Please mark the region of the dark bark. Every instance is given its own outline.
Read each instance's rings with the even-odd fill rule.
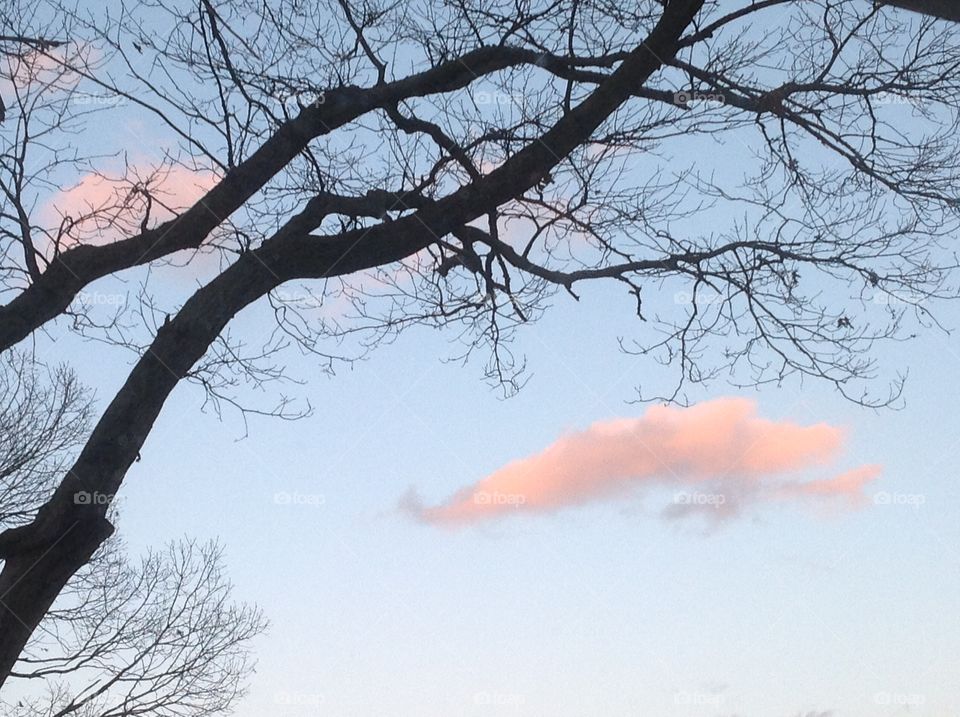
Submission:
[[[72,469],[32,524],[0,534],[0,555],[6,559],[0,579],[0,685],[8,675],[31,633],[66,582],[109,533],[105,504],[78,505],[74,497],[79,490],[115,495],[171,391],[201,357],[235,314],[286,280],[341,275],[393,262],[418,252],[446,234],[533,187],[570,152],[582,143],[668,59],[676,53],[680,36],[703,5],[703,0],[676,0],[669,4],[654,30],[593,93],[540,137],[486,176],[400,220],[327,238],[307,233],[316,225],[317,208],[309,206],[262,246],[241,256],[237,262],[190,298],[178,314],[161,329],[103,415]],[[375,107],[406,90],[395,87],[407,83],[422,90],[425,74],[367,92],[364,106]],[[245,180],[236,180],[216,208],[221,211],[242,195],[249,197],[255,189]],[[303,140],[304,114],[276,150],[288,154]],[[49,312],[68,292],[62,291],[55,296],[39,298],[35,312]],[[462,79],[452,67],[444,78],[447,83],[466,82],[475,75],[462,68]],[[28,330],[38,315],[20,312],[25,321],[17,331]],[[125,247],[112,250],[130,259],[135,251]],[[88,247],[83,257],[92,257],[103,248]],[[275,160],[262,155],[258,161],[270,167]],[[340,118],[357,111],[358,99]],[[148,240],[137,238],[128,241],[152,246]],[[268,169],[249,172],[257,178]],[[438,80],[431,79],[428,86],[436,89]],[[39,567],[30,568],[41,554]]]
[[[541,56],[529,50],[506,47],[489,47],[479,49],[403,79],[366,89],[348,86],[324,92],[324,102],[304,108],[298,116],[286,122],[248,158],[234,168],[196,204],[176,218],[148,231],[104,246],[81,245],[62,252],[38,279],[7,304],[0,307],[0,352],[10,348],[47,322],[62,314],[83,288],[98,279],[122,270],[147,263],[175,252],[200,246],[213,230],[261,189],[315,138],[325,135],[375,109],[392,107],[404,99],[461,89],[483,75],[514,66],[541,62]]]
[[[881,4],[899,7],[904,9],[953,21],[960,21],[960,4],[955,0],[884,0]]]
[[[283,124],[258,150],[232,170],[198,202],[181,215],[155,228],[104,246],[83,245],[66,250],[27,288],[7,304],[0,306],[0,352],[8,349],[65,311],[83,288],[96,280],[125,269],[145,264],[178,251],[198,248],[215,228],[259,191],[315,138],[325,135],[375,109],[391,109],[405,99],[461,89],[485,74],[525,64],[538,66],[560,76],[578,76],[563,58],[536,53],[527,49],[497,46],[481,48],[417,74],[372,88],[342,87],[324,92],[324,103],[304,108],[299,115]],[[599,58],[596,63],[604,66],[613,60]],[[642,94],[641,82],[636,82],[635,91]]]

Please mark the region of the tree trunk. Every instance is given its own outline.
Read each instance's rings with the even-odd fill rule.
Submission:
[[[329,238],[309,234],[316,226],[309,207],[256,249],[246,253],[210,283],[196,292],[173,319],[160,328],[150,348],[144,353],[104,413],[67,476],[31,524],[0,533],[0,557],[6,559],[0,577],[0,686],[5,681],[25,644],[64,585],[113,531],[106,517],[107,506],[139,452],[169,394],[207,350],[236,312],[290,279],[331,277],[391,263],[424,249],[444,235],[532,188],[568,154],[581,144],[678,50],[680,37],[701,8],[704,0],[673,0],[652,32],[588,98],[561,117],[551,128],[493,171],[408,217]]]
[[[39,538],[32,534],[22,535],[23,541],[33,543],[33,547],[18,551],[6,559],[0,577],[0,678],[0,684],[12,670],[25,644],[67,582],[80,567],[86,563],[97,549],[113,533],[113,527],[105,518],[90,520],[77,520],[69,524],[56,535],[49,535]]]

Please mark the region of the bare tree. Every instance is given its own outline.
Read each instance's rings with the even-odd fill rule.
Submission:
[[[675,370],[676,384],[664,398],[683,401],[685,385],[725,376],[743,385],[814,376],[861,404],[883,405],[898,397],[897,380],[872,393],[876,343],[904,337],[928,320],[930,301],[956,295],[951,273],[957,262],[948,240],[957,226],[960,37],[954,25],[857,0],[642,1],[629,5],[608,0],[355,2],[159,0],[126,6],[118,16],[23,0],[13,36],[63,38],[63,48],[34,48],[31,81],[14,81],[0,151],[3,181],[0,349],[12,347],[41,329],[69,328],[136,353],[137,362],[51,497],[29,522],[1,533],[0,681],[57,595],[112,532],[105,505],[78,504],[78,491],[115,495],[169,394],[184,379],[199,383],[214,402],[235,402],[240,381],[261,383],[283,377],[276,355],[288,343],[317,354],[326,367],[355,356],[413,324],[455,328],[465,356],[485,350],[489,377],[512,390],[522,379],[508,343],[516,328],[536,318],[554,295],[574,298],[593,280],[613,281],[632,296],[641,332],[624,348],[662,360]],[[68,99],[81,91],[118,99],[165,135],[162,165],[143,170],[125,164],[115,176],[89,145],[63,134],[81,127],[91,108]],[[50,216],[33,210],[49,198],[51,177],[80,166],[117,189],[105,198]],[[277,329],[263,345],[252,347],[225,331],[233,316],[257,301],[272,307]],[[210,278],[181,302],[156,298],[150,283],[157,265],[201,270]],[[108,315],[82,297],[92,282],[121,274],[138,282],[137,296]],[[721,141],[742,143],[742,169],[715,176],[694,158]],[[178,207],[163,178],[186,176],[208,180],[199,199]],[[338,315],[325,311],[333,300],[351,307]]]
[[[5,714],[18,717],[123,717],[141,714],[197,717],[228,713],[242,694],[253,665],[248,644],[265,626],[258,610],[231,602],[231,586],[223,573],[219,547],[180,541],[131,565],[116,538],[111,538],[72,579],[41,623],[10,676],[10,689],[17,696],[2,706]]]
[[[64,366],[48,370],[38,367],[30,357],[17,351],[11,351],[0,357],[0,526],[7,528],[29,522],[56,486],[56,481],[87,436],[92,412],[89,396],[79,383],[74,373]]]
[[[0,56],[8,60],[21,60],[25,54],[37,50],[46,50],[60,46],[59,41],[38,37],[32,37],[16,34],[0,34]],[[0,96],[0,124],[4,121],[6,114],[6,108],[2,96]],[[4,24],[8,24],[11,20],[7,19]]]
[[[227,712],[240,695],[252,665],[249,655],[249,641],[263,630],[264,623],[259,610],[231,602],[231,585],[223,574],[221,551],[216,545],[182,541],[131,565],[117,536],[110,538],[68,582],[39,625],[10,674],[10,699],[0,701],[3,714],[13,717],[120,717],[143,714],[199,717]],[[54,489],[62,471],[89,428],[90,402],[73,373],[64,367],[45,372],[22,354],[10,353],[0,377],[0,527],[22,524]],[[101,496],[79,493],[76,499],[82,502],[100,501]]]

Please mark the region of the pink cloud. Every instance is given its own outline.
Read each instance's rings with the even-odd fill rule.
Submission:
[[[804,496],[818,497],[823,496],[842,496],[852,503],[861,503],[866,497],[862,491],[865,485],[879,477],[883,466],[871,464],[855,468],[828,479],[821,479],[784,486],[782,492],[785,497]]]
[[[91,71],[96,68],[102,56],[92,45],[85,42],[73,40],[55,48],[41,50],[21,48],[21,52],[4,56],[3,66],[0,70],[0,88],[8,92],[12,89],[23,91],[43,87],[47,89],[62,90],[76,86],[82,79],[81,71]]]
[[[701,512],[721,519],[735,514],[747,503],[802,499],[859,501],[865,484],[879,476],[880,466],[863,466],[832,477],[801,481],[796,474],[816,469],[825,470],[838,458],[845,441],[845,430],[823,423],[805,426],[789,421],[772,421],[758,416],[755,401],[738,398],[721,398],[686,408],[665,406],[651,407],[643,416],[597,422],[585,430],[564,435],[539,453],[510,463],[436,506],[425,506],[412,494],[402,506],[426,523],[459,525],[520,513],[544,513],[599,500],[632,499],[643,489],[662,487],[681,489],[663,512],[665,517],[678,517]]]
[[[41,218],[51,229],[72,223],[72,229],[61,240],[61,249],[80,243],[105,244],[139,231],[141,223],[147,215],[148,202],[144,192],[151,195],[150,211],[147,225],[151,227],[169,219],[196,203],[217,183],[217,177],[212,171],[194,170],[178,165],[160,168],[132,165],[126,169],[124,176],[117,178],[95,173],[86,174],[74,185],[51,198],[43,208]]]

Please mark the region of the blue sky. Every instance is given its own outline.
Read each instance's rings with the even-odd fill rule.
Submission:
[[[223,541],[238,597],[263,605],[273,626],[257,644],[260,667],[239,714],[338,714],[787,715],[827,712],[856,716],[911,714],[947,715],[958,701],[958,624],[953,618],[960,580],[955,546],[960,535],[954,458],[957,438],[952,395],[958,343],[933,331],[883,357],[912,369],[904,410],[875,412],[852,406],[822,383],[738,393],[720,385],[696,398],[741,394],[757,399],[763,416],[846,426],[850,432],[845,463],[883,463],[883,475],[867,492],[920,497],[921,504],[874,505],[827,514],[799,505],[758,506],[721,525],[663,519],[655,497],[593,503],[547,515],[524,515],[455,530],[423,525],[396,510],[399,498],[412,486],[436,501],[517,458],[539,451],[563,433],[606,418],[640,416],[646,406],[627,403],[651,364],[617,352],[616,339],[632,322],[610,318],[617,295],[595,289],[579,304],[564,298],[540,323],[521,332],[518,345],[528,356],[533,376],[520,395],[505,401],[480,380],[480,368],[442,362],[453,352],[447,335],[416,329],[333,379],[317,375],[314,361],[293,359],[290,371],[310,381],[296,392],[316,406],[314,417],[297,422],[256,420],[247,439],[236,416],[201,414],[199,388],[179,386],[124,485],[121,530],[135,552],[184,534]],[[75,352],[62,343],[63,352],[106,397],[124,374],[127,359],[119,351]],[[277,504],[278,491],[305,496],[300,504]]]
[[[256,644],[259,668],[236,715],[552,715],[755,717],[873,717],[954,714],[960,701],[960,623],[955,619],[960,583],[956,394],[960,384],[960,341],[938,330],[925,328],[911,343],[885,346],[876,353],[886,368],[910,370],[902,410],[872,411],[852,405],[827,384],[809,381],[746,391],[719,382],[689,391],[692,402],[735,396],[753,399],[764,418],[843,427],[849,432],[838,468],[881,463],[883,471],[860,507],[828,511],[793,501],[750,505],[728,521],[667,520],[660,514],[673,489],[667,486],[545,513],[524,513],[453,529],[418,522],[398,507],[412,487],[431,506],[569,433],[609,419],[642,417],[648,406],[630,402],[639,384],[652,393],[670,391],[672,375],[651,361],[619,352],[618,337],[649,337],[622,288],[598,285],[584,289],[579,303],[560,293],[542,320],[519,331],[514,349],[529,360],[530,382],[508,401],[482,380],[482,365],[445,361],[459,352],[450,334],[417,327],[330,378],[315,359],[285,352],[290,375],[305,382],[285,390],[315,407],[312,417],[295,422],[253,418],[248,437],[237,414],[201,412],[203,393],[182,382],[167,404],[121,492],[121,532],[133,553],[184,535],[222,541],[238,598],[261,604],[273,626]],[[56,333],[37,342],[45,361],[69,361],[105,406],[136,358],[125,350]],[[679,164],[709,161],[720,173],[738,174],[750,141],[707,146],[703,140],[682,145]],[[164,141],[157,128],[145,129],[131,108],[118,108],[126,133],[93,133],[104,146],[149,137],[136,151],[158,160]],[[272,328],[262,308],[252,308],[233,324],[235,335],[255,339]],[[107,280],[87,289],[96,296],[122,296],[136,285]],[[189,282],[153,285],[173,304],[185,300]],[[943,304],[936,311],[946,327],[960,327],[960,308]]]

